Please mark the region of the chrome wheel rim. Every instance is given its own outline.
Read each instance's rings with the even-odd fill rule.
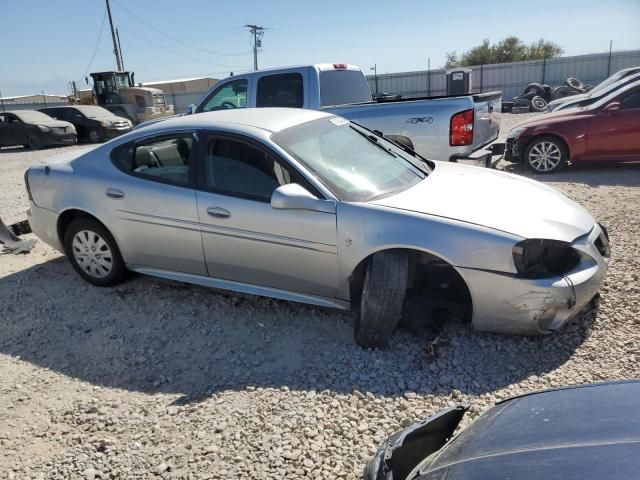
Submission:
[[[75,234],[72,243],[72,251],[74,259],[79,267],[88,275],[94,278],[104,278],[110,274],[113,268],[113,255],[106,241],[100,235],[95,232],[87,230],[82,230]]]
[[[97,131],[93,130],[89,132],[89,134],[90,140],[93,142],[98,142],[99,138],[99,135]]]
[[[530,164],[536,171],[545,172],[555,169],[559,164],[561,160],[561,152],[559,147],[555,143],[544,141],[536,144],[530,150],[528,159]]]

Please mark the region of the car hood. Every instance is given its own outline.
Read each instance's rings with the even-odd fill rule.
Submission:
[[[56,128],[69,127],[73,127],[73,126],[70,122],[53,119],[52,120],[48,120],[36,122],[32,122],[32,124],[37,125],[43,125],[49,127]]]
[[[516,175],[478,167],[467,166],[444,162],[436,162],[435,170],[424,180],[403,192],[369,202],[379,206],[443,217],[495,229],[525,238],[540,238],[560,240],[570,242],[592,230],[595,222],[591,215],[581,206],[557,190],[539,182]]]
[[[128,120],[122,117],[110,115],[109,116],[95,117],[89,117],[89,119],[102,122],[103,121],[107,122],[106,121],[114,123],[124,122],[128,122]]]

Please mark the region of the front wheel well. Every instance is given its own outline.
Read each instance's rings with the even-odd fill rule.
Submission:
[[[423,251],[410,249],[388,249],[392,250],[401,250],[407,253],[409,261],[409,274],[407,293],[403,310],[403,323],[421,321],[415,316],[427,309],[449,310],[450,313],[466,322],[471,322],[473,307],[470,291],[465,281],[454,266],[438,256]],[[350,277],[350,301],[354,311],[359,308],[365,274],[369,263],[375,252],[361,261],[353,271]]]
[[[529,147],[533,142],[542,138],[551,138],[556,140],[560,142],[564,148],[567,155],[567,161],[571,160],[571,151],[566,141],[560,136],[556,134],[552,134],[542,133],[543,134],[538,134],[528,139],[526,143],[521,150],[521,154],[520,158],[523,163],[527,161],[525,157],[526,152]]]

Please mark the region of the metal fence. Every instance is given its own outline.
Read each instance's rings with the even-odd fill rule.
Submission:
[[[551,85],[561,85],[567,77],[574,77],[586,84],[595,85],[620,69],[640,65],[640,50],[584,55],[541,60],[474,66],[472,74],[472,93],[499,90],[503,92],[503,98],[509,100],[523,92],[524,87],[532,82],[545,83]],[[377,74],[378,91],[402,94],[407,97],[446,95],[446,69],[431,70],[385,74]],[[372,91],[376,91],[376,76],[367,76]]]
[[[0,102],[0,112],[4,111],[17,110],[38,110],[42,108],[50,107],[63,106],[67,106],[70,104],[67,102],[56,102],[28,103],[20,104],[6,103]]]

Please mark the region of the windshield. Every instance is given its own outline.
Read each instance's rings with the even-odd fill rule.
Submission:
[[[320,83],[321,106],[341,105],[349,103],[364,102],[368,102],[372,101],[371,91],[365,77],[361,71],[357,70],[331,70],[327,71],[321,71],[319,75]]]
[[[320,119],[286,129],[273,135],[272,140],[291,155],[309,170],[330,190],[342,201],[368,201],[404,190],[418,183],[431,171],[429,167],[415,159],[392,144],[361,127],[339,117],[332,117]]]
[[[49,122],[54,121],[54,119],[47,115],[41,112],[35,111],[22,111],[18,112],[14,112],[17,117],[21,120],[26,123],[30,123]]]
[[[640,70],[636,71],[631,71],[627,69],[618,72],[611,76],[606,79],[593,88],[589,93],[591,95],[606,88],[615,83],[626,76],[636,73]]]
[[[636,89],[640,86],[640,80],[626,85],[626,86],[617,89],[604,96],[599,100],[595,102],[588,106],[588,110],[596,110],[605,105],[609,103],[623,94],[631,90]]]
[[[89,118],[98,118],[111,117],[115,115],[108,110],[104,108],[96,106],[84,106],[82,107],[76,107],[83,115]]]

